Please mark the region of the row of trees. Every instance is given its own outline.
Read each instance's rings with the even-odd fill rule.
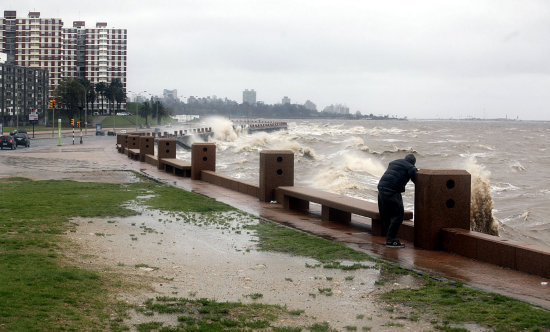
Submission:
[[[96,105],[99,101],[101,113],[105,113],[104,103],[106,102],[110,115],[113,110],[115,115],[120,111],[121,104],[127,100],[125,95],[122,82],[118,79],[114,79],[109,83],[101,82],[94,85],[88,80],[84,78],[67,78],[62,80],[55,90],[56,110],[69,117],[73,117],[78,113],[82,119],[82,111],[94,112]],[[166,108],[160,101],[151,99],[152,100],[141,103],[128,103],[127,108],[130,111],[137,111],[139,115],[145,119],[147,127],[149,125],[149,116],[156,116],[157,120],[157,125],[160,125],[161,118],[169,115],[172,111]]]
[[[115,112],[120,111],[120,106],[126,99],[122,82],[118,79],[114,79],[109,83],[101,82],[94,85],[88,79],[82,78],[64,78],[56,88],[54,93],[56,102],[56,108],[70,116],[74,116],[78,111],[87,110],[93,112],[96,110],[95,106],[97,102],[101,102],[101,113],[105,113],[104,103],[107,102],[107,109],[111,110]]]
[[[128,110],[132,111],[137,106],[138,115],[144,118],[146,122],[146,126],[149,127],[148,117],[156,117],[157,126],[161,124],[161,118],[170,115],[173,111],[170,109],[165,107],[163,103],[158,100],[151,99],[151,101],[146,101],[142,103],[128,103]]]
[[[302,105],[294,104],[277,104],[273,105],[260,103],[254,105],[246,104],[240,104],[235,101],[230,100],[212,99],[192,99],[187,103],[179,103],[174,106],[176,114],[187,114],[210,115],[212,114],[228,116],[275,118],[301,118],[318,117],[321,115],[315,110],[309,109]]]

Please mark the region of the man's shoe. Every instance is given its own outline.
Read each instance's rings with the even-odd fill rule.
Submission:
[[[403,248],[406,246],[403,244],[398,240],[394,240],[392,241],[387,241],[386,243],[386,247],[391,248]]]

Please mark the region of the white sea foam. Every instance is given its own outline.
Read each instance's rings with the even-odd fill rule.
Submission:
[[[500,184],[495,184],[491,185],[491,192],[496,193],[508,192],[513,191],[519,190],[520,188],[509,183],[504,183]]]
[[[522,172],[526,170],[526,168],[518,161],[513,161],[509,166],[513,172]]]
[[[480,148],[485,149],[490,151],[494,151],[495,149],[495,147],[487,145],[486,145],[481,144],[477,146]]]

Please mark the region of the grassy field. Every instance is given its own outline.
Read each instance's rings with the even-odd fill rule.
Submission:
[[[121,282],[93,272],[69,266],[60,251],[61,235],[72,228],[69,218],[76,216],[90,217],[115,216],[129,216],[136,213],[123,207],[123,203],[145,193],[179,197],[182,208],[188,211],[223,211],[233,209],[225,204],[210,201],[202,197],[183,191],[149,182],[121,185],[64,181],[32,181],[21,178],[0,179],[0,213],[2,217],[0,224],[0,304],[0,330],[20,331],[39,330],[47,331],[105,329],[113,324],[112,315],[117,316],[117,305],[108,294],[121,288]],[[171,201],[161,203],[152,200],[150,204],[170,207]]]
[[[198,212],[206,214],[224,211],[235,211],[232,207],[191,193],[143,179],[139,183],[123,184],[88,183],[68,181],[32,181],[21,178],[0,178],[0,272],[0,330],[17,331],[36,331],[127,330],[123,323],[128,307],[114,299],[113,295],[126,289],[125,281],[121,277],[74,267],[63,254],[63,247],[67,245],[62,235],[76,226],[69,221],[74,216],[90,217],[130,216],[136,213],[124,207],[125,202],[138,199],[151,207],[174,212]],[[432,322],[434,330],[453,331],[464,331],[461,325],[465,323],[477,324],[487,330],[504,331],[548,331],[550,327],[550,312],[500,295],[477,291],[458,283],[437,282],[426,276],[424,285],[418,289],[393,290],[381,296],[381,303],[397,303],[410,307],[415,314],[410,319],[425,319]],[[158,298],[147,301],[141,309],[150,312],[164,312],[172,310],[179,318],[180,324],[177,328],[165,327],[162,322],[148,322],[136,327],[141,331],[176,331],[262,330],[283,331],[331,331],[330,327],[325,324],[303,327],[271,328],[271,322],[286,315],[300,314],[300,312],[288,312],[285,308],[260,304],[220,303],[208,299]],[[321,263],[323,268],[350,268],[338,264],[340,259],[369,263],[365,265],[359,264],[352,268],[379,268],[396,274],[409,272],[333,242],[269,223],[261,223],[251,227],[260,239],[259,250],[270,250],[314,258]],[[250,294],[250,299],[261,299],[261,294]],[[144,195],[152,198],[138,198]]]

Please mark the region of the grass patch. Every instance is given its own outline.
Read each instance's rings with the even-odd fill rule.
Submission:
[[[454,324],[475,323],[496,331],[517,331],[521,330],[538,331],[544,331],[550,329],[550,312],[523,302],[497,294],[474,290],[459,283],[444,282],[429,280],[421,289],[403,289],[390,291],[382,295],[382,299],[391,303],[402,303],[411,307],[420,314],[427,313],[434,315],[446,326]]]
[[[258,299],[263,298],[263,294],[259,293],[254,293],[250,294],[244,295],[244,297],[247,297],[253,300],[257,300]]]
[[[246,226],[249,228],[255,230],[260,239],[259,246],[260,250],[280,252],[286,253],[297,256],[310,257],[324,263],[333,263],[338,260],[361,261],[375,261],[373,258],[365,253],[357,251],[347,247],[343,244],[334,242],[291,229],[270,223],[260,223],[256,225]]]
[[[245,304],[238,302],[219,302],[207,299],[194,299],[163,297],[158,297],[155,299],[150,299],[145,302],[145,307],[140,309],[142,312],[155,312],[159,314],[174,314],[178,315],[178,325],[171,327],[164,327],[162,331],[238,331],[263,330],[271,328],[272,331],[300,331],[304,329],[298,327],[273,327],[272,324],[284,317],[300,315],[303,311],[289,311],[285,308],[277,305],[270,305],[254,303],[250,304]],[[141,326],[159,328],[158,323],[153,322],[151,323],[145,323]]]
[[[235,208],[224,203],[211,199],[177,188],[165,185],[154,185],[153,191],[154,189],[155,196],[144,200],[145,204],[152,208],[165,211],[184,212],[198,212],[202,213],[207,212],[214,212],[235,211]]]

